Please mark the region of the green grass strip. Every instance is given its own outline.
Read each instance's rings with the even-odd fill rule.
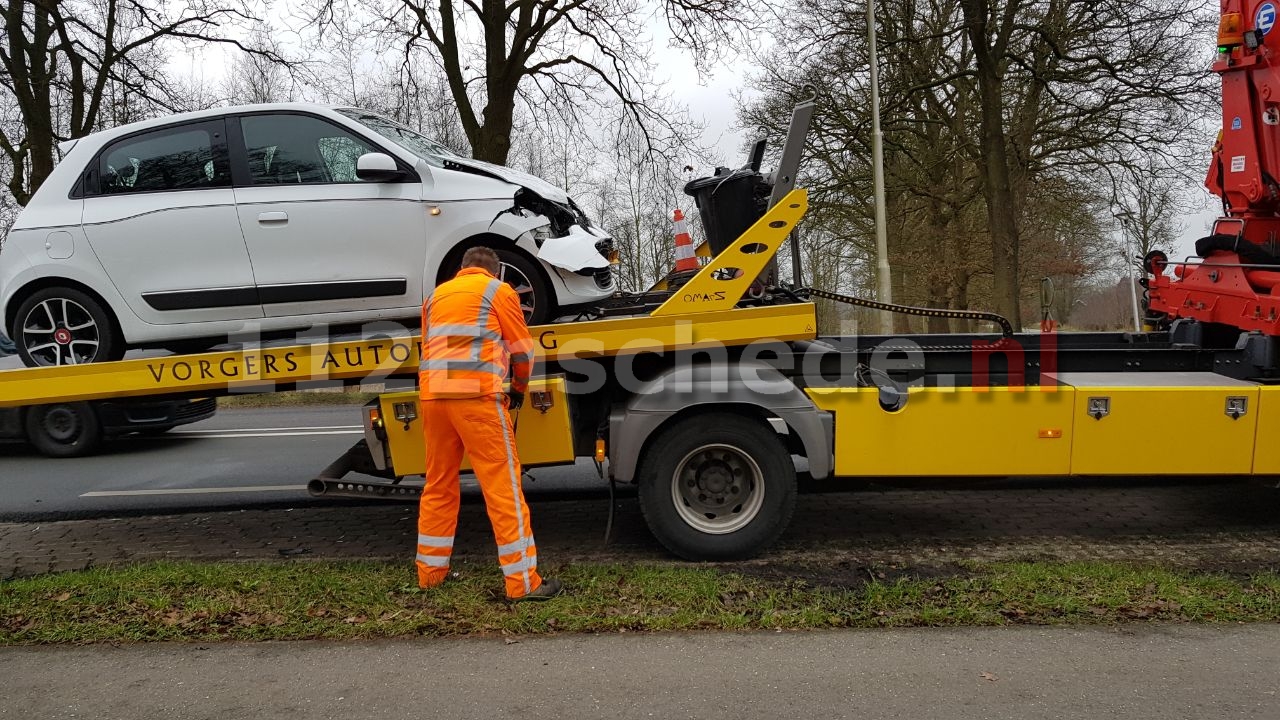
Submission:
[[[43,576],[0,583],[0,644],[298,639],[638,631],[779,629],[1032,624],[1088,624],[1142,621],[1183,622],[1272,622],[1280,620],[1280,576],[1270,573],[1245,576],[1184,572],[1110,564],[1003,564],[970,567],[946,579],[873,581],[854,588],[816,587],[797,580],[765,580],[706,566],[576,565],[551,570],[568,585],[571,594],[544,604],[509,604],[503,600],[497,568],[465,567],[442,587],[420,592],[410,564],[357,562],[296,562],[292,563],[159,563]]]
[[[275,393],[247,394],[218,397],[218,408],[223,409],[234,409],[276,407],[339,406],[363,405],[378,397],[380,393],[364,392],[319,392],[286,391]]]

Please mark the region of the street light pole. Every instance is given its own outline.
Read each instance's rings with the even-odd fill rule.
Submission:
[[[878,79],[878,65],[874,8],[874,0],[867,0],[868,43],[870,62],[870,78],[872,133],[872,163],[877,261],[878,298],[881,302],[892,303],[890,268],[887,249],[887,227],[883,170],[883,158]],[[892,334],[892,319],[889,312],[881,312],[881,330],[883,334]]]
[[[1136,281],[1133,274],[1133,264],[1130,257],[1129,242],[1129,223],[1133,217],[1133,212],[1125,210],[1113,215],[1119,220],[1124,244],[1124,261],[1126,269],[1126,276],[1130,291],[1133,320],[1135,333],[1142,333],[1142,327],[1136,289]]]

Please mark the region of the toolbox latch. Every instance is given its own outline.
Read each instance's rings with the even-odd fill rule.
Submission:
[[[1233,420],[1237,420],[1241,417],[1247,414],[1248,399],[1244,396],[1228,396],[1226,400],[1224,413]]]
[[[404,424],[404,430],[409,430],[412,422],[418,417],[417,412],[417,401],[408,401],[406,402],[398,402],[393,405],[394,418]]]
[[[551,391],[541,390],[530,392],[530,405],[544,415],[554,404],[553,397]]]
[[[1087,414],[1096,420],[1100,420],[1104,417],[1108,416],[1110,412],[1110,397],[1089,397],[1087,404]]]

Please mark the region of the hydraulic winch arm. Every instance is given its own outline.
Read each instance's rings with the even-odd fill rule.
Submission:
[[[1222,0],[1216,58],[1211,68],[1222,78],[1222,123],[1204,185],[1222,199],[1224,215],[1215,222],[1212,234],[1197,241],[1196,250],[1203,262],[1171,262],[1163,253],[1154,250],[1143,261],[1150,274],[1148,312],[1153,321],[1184,319],[1216,324],[1280,337],[1280,157],[1280,30],[1275,28],[1280,17],[1280,0]]]
[[[1228,216],[1247,220],[1246,238],[1256,243],[1270,239],[1280,222],[1275,213],[1280,206],[1280,188],[1276,185],[1280,174],[1280,77],[1277,73],[1277,54],[1280,50],[1280,32],[1271,32],[1278,16],[1276,0],[1224,0],[1218,39],[1218,54],[1212,68],[1222,78],[1222,124],[1205,184],[1210,191],[1222,198]]]

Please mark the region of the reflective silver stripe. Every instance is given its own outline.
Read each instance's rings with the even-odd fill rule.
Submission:
[[[494,298],[499,288],[503,284],[500,280],[492,279],[487,285],[481,300],[476,324],[481,327],[485,327],[491,312],[492,304]]]
[[[503,283],[499,280],[493,279],[487,284],[479,306],[476,324],[477,328],[487,328],[487,323],[491,312],[493,300],[499,288]],[[473,342],[471,356],[473,360],[480,360],[483,354],[483,347],[484,337],[477,336]],[[506,371],[500,370],[495,373],[504,376]],[[501,340],[500,334],[497,340]]]
[[[531,359],[531,355],[528,353],[519,352],[521,353],[514,353],[510,355],[510,360],[512,364],[516,364],[520,363],[525,362]]]
[[[436,536],[419,534],[417,541],[419,545],[427,547],[446,548],[451,548],[454,543],[454,538],[449,536]]]
[[[529,555],[521,560],[501,565],[504,575],[510,575],[523,572],[526,585],[526,591],[528,593],[529,571],[537,569],[537,559],[536,555]]]
[[[529,536],[503,545],[499,545],[497,550],[499,556],[505,555],[526,549],[535,545],[533,537]]]
[[[497,395],[494,400],[498,419],[503,431],[504,449],[506,450],[507,464],[518,526],[518,535],[522,538],[530,537],[526,530],[523,515],[521,488],[512,449],[510,433],[506,420],[506,416],[502,401],[503,396]],[[529,558],[526,550],[522,549],[523,561],[526,565],[518,569],[524,572],[523,579],[525,593],[531,592],[531,582],[527,562]],[[510,574],[517,571],[507,572],[504,565],[504,574]]]
[[[500,341],[502,336],[498,333],[485,327],[458,324],[444,324],[431,327],[427,336],[432,338],[441,337],[469,337]]]
[[[428,359],[420,362],[420,370],[424,371],[431,370],[462,371],[484,371],[500,376],[504,375],[503,368],[496,364],[477,360],[465,359]]]
[[[425,565],[432,567],[449,567],[450,562],[450,558],[446,556],[437,556],[418,553],[416,557],[417,561]]]

